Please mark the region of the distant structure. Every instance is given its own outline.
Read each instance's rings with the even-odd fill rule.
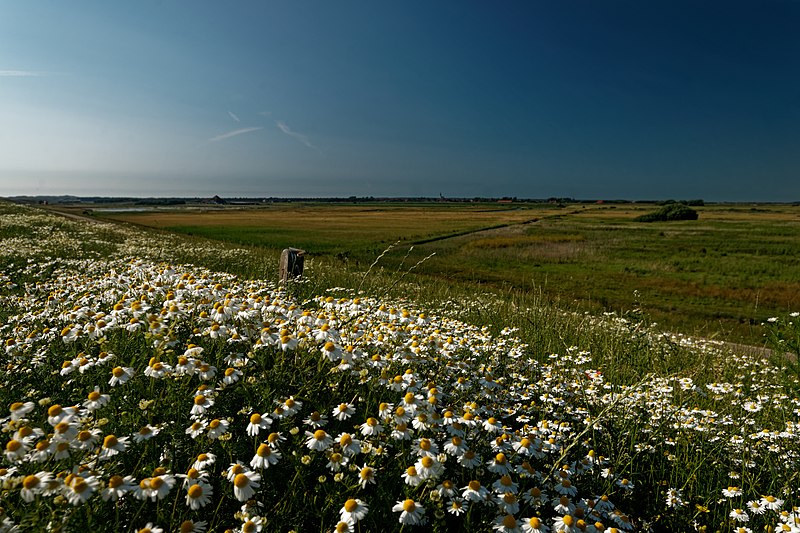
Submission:
[[[214,196],[214,197],[207,201],[207,203],[209,203],[217,205],[226,205],[228,202],[217,195]]]

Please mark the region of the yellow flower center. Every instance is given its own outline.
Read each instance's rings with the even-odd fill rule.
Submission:
[[[358,502],[354,499],[349,499],[345,502],[344,506],[345,512],[346,510],[349,514],[356,510],[358,506]]]
[[[477,480],[473,480],[469,482],[468,486],[470,490],[475,491],[479,491],[481,487],[481,483]]]
[[[257,450],[257,455],[260,457],[268,457],[271,455],[271,451],[270,447],[266,444],[260,444]]]
[[[198,484],[194,484],[187,491],[190,498],[196,499],[201,497],[203,494],[203,490],[202,486]]]
[[[417,476],[417,472],[415,467],[413,466],[411,466],[407,468],[407,474],[409,477],[413,477]]]
[[[424,438],[420,440],[419,446],[421,450],[426,451],[430,451],[431,447],[431,443],[429,439],[425,438]]]
[[[533,517],[529,519],[529,524],[533,529],[537,529],[541,527],[541,520],[537,517]]]
[[[34,475],[29,475],[24,478],[23,483],[23,487],[28,490],[30,490],[38,486],[40,482],[40,479]]]
[[[239,488],[243,488],[249,485],[250,481],[248,477],[245,474],[241,473],[235,476],[234,481],[234,485]]]
[[[22,447],[22,443],[19,441],[12,439],[6,445],[6,450],[13,453],[14,452],[18,451]]]
[[[314,432],[314,439],[318,441],[322,441],[323,440],[327,437],[327,433],[323,430],[320,429]]]
[[[259,413],[255,413],[250,416],[250,423],[256,425],[260,424],[262,419],[261,415]]]
[[[118,445],[119,443],[118,439],[114,436],[116,435],[111,434],[106,436],[103,443],[104,448],[112,448]]]
[[[112,375],[117,378],[118,378],[122,377],[125,373],[124,369],[121,367],[117,366],[112,369]]]
[[[430,468],[434,465],[434,461],[431,457],[427,456],[426,456],[422,458],[421,463],[425,468]]]
[[[574,523],[575,522],[573,517],[569,515],[564,515],[562,519],[563,522],[566,526],[571,527]]]
[[[503,526],[510,529],[515,528],[516,528],[517,524],[516,519],[511,514],[505,516],[502,522]]]
[[[89,487],[88,483],[84,479],[80,478],[76,482],[72,484],[72,490],[77,493],[81,494],[86,491]]]
[[[403,503],[403,510],[408,513],[413,513],[416,509],[416,505],[413,499],[406,499]]]
[[[502,465],[506,463],[506,456],[502,453],[498,453],[495,458],[496,463]]]
[[[124,481],[122,477],[118,475],[114,475],[109,479],[108,483],[108,487],[113,489],[118,487],[122,485]]]

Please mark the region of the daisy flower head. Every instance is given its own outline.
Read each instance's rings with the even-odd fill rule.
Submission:
[[[749,518],[748,514],[743,510],[738,508],[734,508],[729,514],[732,519],[737,522],[748,522]]]
[[[577,496],[577,488],[574,487],[569,479],[563,479],[560,483],[556,484],[554,488],[559,494],[566,495],[572,497]]]
[[[101,498],[105,501],[111,500],[116,501],[127,493],[133,491],[136,487],[135,479],[131,476],[123,476],[115,475],[110,477],[105,488],[101,489]]]
[[[556,533],[569,533],[578,532],[579,530],[576,526],[576,519],[569,514],[564,514],[566,515],[555,517],[552,530]]]
[[[122,452],[124,452],[127,447],[128,437],[117,437],[113,434],[105,435],[100,452],[99,459],[103,460],[108,459]]]
[[[196,521],[188,519],[181,523],[178,529],[178,533],[205,533],[206,531],[207,523],[204,521]]]
[[[332,411],[332,416],[338,420],[341,421],[345,420],[349,418],[355,413],[355,409],[353,404],[349,403],[342,403],[335,407]]]
[[[411,499],[405,499],[407,500],[397,502],[397,504],[392,508],[393,512],[400,512],[399,522],[404,525],[422,525],[426,524],[425,509],[423,506]]]
[[[362,435],[367,436],[372,436],[377,435],[383,432],[383,427],[376,418],[370,417],[360,427]]]
[[[53,480],[53,475],[49,472],[41,471],[35,474],[25,476],[22,481],[20,493],[21,498],[26,502],[30,503],[34,500],[36,495],[40,494],[45,491],[49,483]]]
[[[411,466],[406,469],[406,471],[401,475],[407,485],[414,487],[418,486],[422,483],[423,479],[419,474],[415,466]]]
[[[633,482],[626,478],[616,479],[615,483],[617,486],[625,490],[632,490],[635,486]]]
[[[391,417],[393,412],[394,407],[392,403],[383,402],[379,404],[379,410],[378,414],[381,419],[385,420]]]
[[[94,411],[108,404],[110,400],[110,395],[106,394],[103,394],[99,391],[99,387],[95,387],[93,391],[88,394],[87,399],[82,405],[89,411]]]
[[[210,502],[213,492],[212,486],[202,480],[198,480],[187,488],[186,499],[186,505],[193,510],[196,510],[204,506]]]
[[[329,460],[326,466],[328,468],[333,472],[339,472],[349,461],[347,457],[337,452],[332,452],[328,457]]]
[[[34,402],[29,401],[27,402],[15,402],[11,404],[9,408],[10,414],[10,419],[15,422],[20,420],[33,410],[35,406]]]
[[[507,514],[504,516],[500,516],[495,519],[493,523],[493,529],[501,533],[521,533],[520,525],[516,519],[512,514]]]
[[[255,493],[255,489],[259,488],[261,477],[258,473],[252,472],[242,472],[235,475],[233,479],[234,489],[234,494],[237,500],[241,501],[245,501],[251,498]]]
[[[458,461],[463,467],[472,469],[476,467],[481,464],[481,456],[477,454],[472,450],[466,450],[463,454],[458,457]]]
[[[212,440],[218,438],[227,432],[230,423],[226,420],[217,419],[213,419],[208,423],[208,427],[207,436]]]
[[[447,509],[447,512],[455,516],[459,516],[465,513],[466,509],[464,505],[464,501],[460,498],[455,497],[451,500]]]
[[[196,458],[191,467],[197,470],[203,470],[209,466],[213,465],[216,460],[216,455],[212,453],[200,453]]]
[[[778,498],[771,495],[762,496],[762,497],[759,503],[767,509],[772,510],[778,511],[784,505],[784,500]]]
[[[503,494],[509,492],[515,494],[518,492],[518,485],[514,482],[509,474],[504,474],[501,478],[494,482],[492,486],[493,490],[499,494]]]
[[[277,464],[281,457],[280,452],[272,449],[269,444],[261,443],[258,447],[255,454],[250,462],[250,466],[255,469],[258,468],[268,468],[272,465]]]
[[[368,512],[368,507],[366,503],[359,499],[353,499],[351,498],[346,501],[340,512],[340,517],[342,521],[354,524],[358,522],[364,518]]]
[[[361,485],[362,489],[366,487],[367,484],[375,484],[375,470],[372,466],[363,465],[359,472],[359,484]]]
[[[280,443],[287,441],[285,437],[279,432],[273,432],[268,435],[266,442],[270,447],[277,449]]]
[[[742,494],[742,491],[739,487],[735,486],[730,486],[725,489],[722,489],[722,494],[727,498],[731,498],[743,495]]]
[[[192,437],[190,438],[196,438],[203,434],[207,426],[207,422],[203,420],[195,420],[184,432]]]
[[[191,410],[190,414],[196,417],[205,414],[208,409],[214,405],[214,400],[204,394],[199,394],[194,397],[193,402],[193,406]]]
[[[435,457],[426,455],[419,459],[414,466],[423,480],[432,479],[436,479],[443,473],[444,467]]]
[[[353,533],[354,529],[354,524],[344,521],[339,521],[336,525],[332,531],[332,533]]]
[[[84,477],[75,475],[74,477],[67,476],[67,480],[64,484],[67,499],[71,504],[76,506],[86,502],[95,492],[100,487],[100,482],[96,477],[91,475]]]
[[[139,443],[152,438],[156,436],[160,432],[159,428],[147,424],[139,429],[132,437],[135,443]]]
[[[501,452],[496,454],[494,458],[489,462],[488,467],[489,470],[497,474],[506,474],[510,471],[508,459],[504,453]]]
[[[760,500],[752,500],[747,502],[746,506],[747,510],[754,514],[759,515],[763,514],[767,508],[762,504]]]
[[[463,500],[474,502],[483,502],[487,500],[488,496],[488,491],[481,485],[480,481],[472,479],[463,489],[462,496]]]
[[[328,433],[321,429],[317,429],[314,433],[309,432],[305,432],[307,437],[306,443],[306,447],[314,451],[326,451],[332,444],[333,440]]]
[[[549,533],[549,528],[545,526],[544,522],[540,518],[536,517],[530,517],[532,518],[522,519],[522,523],[521,528],[524,533]]]
[[[112,376],[109,381],[109,385],[113,387],[119,384],[125,384],[134,374],[134,369],[130,367],[124,367],[118,366],[113,368],[111,372]]]
[[[259,516],[249,516],[245,518],[240,530],[243,533],[256,533],[262,531],[264,524],[264,519]]]
[[[144,527],[137,530],[136,529],[137,533],[163,533],[164,529],[155,525],[151,522],[148,522]]]
[[[327,424],[328,420],[325,416],[321,414],[317,411],[313,411],[304,421],[304,423],[314,429],[322,428]]]
[[[258,436],[259,432],[264,429],[269,429],[272,423],[272,419],[268,417],[264,417],[258,413],[252,413],[249,418],[249,422],[246,429],[246,433],[250,436]]]
[[[15,439],[11,439],[6,443],[4,452],[6,459],[10,462],[20,462],[24,459],[30,448],[25,442]]]
[[[468,449],[462,438],[455,435],[453,438],[444,445],[445,452],[449,454],[454,456],[458,456],[464,453]]]
[[[505,513],[513,515],[519,511],[519,501],[516,495],[510,492],[506,492],[496,498],[496,502],[500,510]]]

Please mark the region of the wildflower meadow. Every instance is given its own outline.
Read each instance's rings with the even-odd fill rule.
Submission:
[[[224,266],[248,262],[249,252],[116,225],[68,220],[33,208],[0,203],[0,337],[4,346],[0,377],[0,531],[136,531],[140,532],[373,531],[599,532],[632,531],[799,531],[800,400],[798,396],[798,313],[773,318],[765,324],[773,355],[663,332],[633,316],[591,316],[524,306],[496,295],[422,301],[381,290],[379,285],[321,286],[324,265],[310,264],[307,283],[276,284],[274,275],[234,276]]]

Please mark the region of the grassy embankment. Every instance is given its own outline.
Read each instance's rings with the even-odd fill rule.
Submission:
[[[208,530],[243,528],[262,522],[266,530],[330,531],[343,517],[341,509],[362,500],[369,510],[355,527],[363,531],[401,527],[397,502],[424,508],[429,527],[436,531],[518,531],[522,525],[592,527],[682,532],[697,527],[735,532],[740,508],[752,530],[777,527],[794,516],[777,512],[798,504],[798,368],[781,357],[768,362],[697,341],[665,337],[635,321],[571,313],[511,291],[498,295],[421,282],[412,274],[337,268],[334,263],[312,263],[305,281],[282,290],[257,278],[275,278],[276,253],[260,248],[239,248],[202,239],[66,220],[34,210],[4,204],[0,206],[0,319],[6,357],[0,375],[0,405],[11,407],[2,422],[4,452],[0,465],[3,528],[15,523],[28,530],[88,528],[103,531],[137,530],[150,522],[171,531],[204,523]],[[770,329],[786,348],[798,349],[798,325],[779,320]],[[230,474],[236,460],[261,481],[243,515],[249,481]],[[272,422],[256,437],[245,428],[257,412]],[[467,486],[478,484],[497,496],[472,503]],[[344,450],[342,432],[362,441],[361,451]],[[325,435],[315,436],[314,411],[326,416]],[[423,462],[423,438],[442,453]],[[385,430],[371,435],[360,429],[374,417]],[[357,299],[352,289],[331,287],[331,280],[353,288],[362,282],[367,291]],[[253,467],[271,445],[276,463]],[[412,466],[427,474],[418,484],[407,479]],[[335,410],[352,402],[353,413],[339,421]],[[241,272],[256,280],[235,279],[214,270]],[[365,468],[375,472],[375,483],[361,483]],[[118,367],[133,377],[114,384]],[[461,434],[462,450],[445,449]],[[78,406],[74,416],[62,417],[67,406]],[[480,457],[472,467],[466,449]],[[332,462],[348,462],[337,472]],[[380,403],[393,405],[382,415]]]

